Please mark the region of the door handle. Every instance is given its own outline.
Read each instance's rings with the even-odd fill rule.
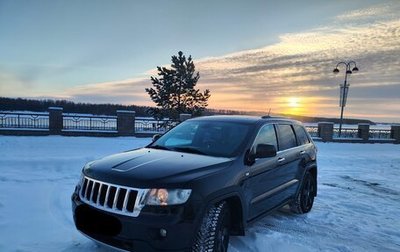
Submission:
[[[306,153],[304,150],[302,151],[300,151],[300,155],[302,155]]]
[[[280,163],[286,160],[284,159],[286,158],[280,157],[282,158],[278,158],[277,162]]]

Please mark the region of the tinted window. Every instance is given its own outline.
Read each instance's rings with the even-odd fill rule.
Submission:
[[[205,121],[196,120],[194,121],[187,121],[180,124],[165,134],[160,138],[149,146],[150,147],[158,148],[163,147],[171,150],[193,152],[201,153],[212,156],[229,157],[235,156],[238,151],[242,149],[242,145],[246,142],[247,135],[250,131],[250,125],[229,122]]]
[[[261,128],[254,142],[253,146],[254,148],[259,144],[267,144],[274,145],[277,149],[277,142],[275,130],[273,125],[271,124],[267,125],[266,125]],[[252,150],[255,151],[256,151],[256,149]]]
[[[308,143],[310,142],[306,132],[305,131],[304,127],[303,127],[299,125],[293,125],[293,126],[295,130],[298,142],[299,145],[303,145]]]
[[[279,150],[283,150],[291,148],[297,146],[295,135],[291,126],[292,125],[279,124],[281,125],[277,125],[278,132],[279,138]]]

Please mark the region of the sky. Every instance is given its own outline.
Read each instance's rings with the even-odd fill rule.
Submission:
[[[151,86],[150,77],[156,75],[156,66],[168,66],[172,55],[180,51],[192,56],[200,76],[197,88],[211,90],[209,108],[253,111],[304,115],[338,117],[340,112],[339,103],[339,86],[344,80],[344,67],[339,65],[340,73],[335,75],[332,71],[338,62],[354,60],[360,71],[349,76],[350,89],[345,114],[345,118],[363,118],[381,122],[400,122],[400,1],[369,0],[335,1],[243,1],[229,0],[198,1],[178,0],[140,1],[120,0],[114,1],[0,0],[0,97],[58,98],[81,102],[154,105],[144,89]]]

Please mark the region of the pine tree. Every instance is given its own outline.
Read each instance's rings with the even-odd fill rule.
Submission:
[[[146,92],[149,94],[152,101],[156,104],[156,108],[152,108],[149,112],[155,117],[160,119],[166,117],[175,120],[178,118],[180,113],[188,113],[196,116],[201,114],[207,106],[207,102],[211,94],[207,88],[203,93],[198,89],[194,89],[200,77],[199,72],[195,72],[195,66],[190,55],[187,59],[181,51],[179,51],[177,56],[172,56],[172,61],[171,68],[169,69],[165,67],[157,67],[158,73],[158,77],[150,77],[154,88],[146,88]]]

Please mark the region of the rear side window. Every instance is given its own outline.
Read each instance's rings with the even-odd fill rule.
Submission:
[[[277,124],[279,148],[280,151],[295,147],[297,146],[296,138],[291,125],[287,124]]]
[[[293,125],[293,126],[295,130],[298,142],[298,145],[302,145],[310,143],[310,141],[304,128],[305,127],[303,127],[299,125]]]

